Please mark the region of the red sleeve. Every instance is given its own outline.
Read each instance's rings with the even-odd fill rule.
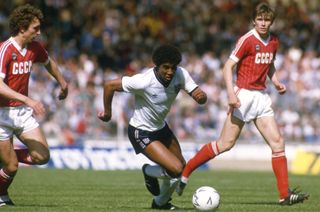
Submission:
[[[8,65],[10,62],[10,53],[7,52],[9,52],[8,48],[6,48],[3,46],[1,46],[0,49],[0,76],[1,78],[5,78],[6,75],[8,71]]]
[[[235,60],[236,58],[236,62],[237,62],[243,58],[243,57],[247,55],[249,48],[249,43],[247,38],[241,37],[237,42],[235,47],[233,51],[232,52],[230,57]]]

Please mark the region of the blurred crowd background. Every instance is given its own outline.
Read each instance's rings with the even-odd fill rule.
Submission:
[[[207,142],[216,138],[219,134],[228,108],[227,98],[222,75],[222,68],[238,38],[252,28],[250,16],[257,1],[251,0],[101,0],[2,0],[0,4],[0,35],[2,40],[8,39],[8,16],[16,6],[29,3],[39,7],[46,17],[41,29],[42,33],[40,40],[54,59],[58,62],[61,70],[69,83],[69,96],[64,102],[57,101],[58,86],[41,66],[34,66],[30,84],[30,95],[44,103],[48,108],[46,117],[38,117],[47,136],[58,140],[61,145],[80,145],[87,140],[125,140],[128,121],[131,115],[134,102],[133,96],[125,93],[116,93],[113,103],[113,119],[108,123],[104,123],[97,118],[96,113],[103,110],[102,98],[104,81],[126,75],[132,75],[152,66],[151,53],[155,46],[169,42],[177,46],[184,53],[181,65],[189,71],[195,80],[208,95],[208,103],[204,106],[198,106],[187,94],[181,93],[168,116],[168,123],[181,141]],[[274,0],[269,3],[276,8],[277,16],[271,30],[279,36],[281,44],[275,63],[279,78],[287,87],[287,93],[281,97],[269,83],[268,89],[273,99],[273,105],[280,128],[287,142],[320,142],[320,5],[318,0]],[[240,139],[245,142],[260,142],[262,139],[252,123],[245,126]]]

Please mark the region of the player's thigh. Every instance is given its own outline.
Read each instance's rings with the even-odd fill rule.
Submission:
[[[274,116],[264,116],[266,117],[261,117],[255,120],[254,122],[257,128],[266,141],[272,149],[274,151],[279,151],[283,150],[284,146],[284,143],[277,124],[274,118]]]
[[[40,127],[38,127],[26,132],[21,133],[19,136],[18,136],[22,143],[23,143],[28,147],[29,151],[32,154],[34,152],[41,154],[48,154],[48,145],[44,134]]]
[[[183,165],[185,165],[185,160],[182,154],[182,152],[178,139],[174,136],[176,135],[172,135],[172,137],[170,139],[169,145],[167,147],[169,150],[171,152],[178,158]]]
[[[12,139],[7,139],[9,140],[1,140],[0,143],[0,157],[1,165],[6,168],[9,172],[15,172],[18,166],[18,162],[12,143]]]
[[[178,173],[182,171],[184,165],[180,158],[176,155],[160,141],[156,140],[149,144],[144,150],[144,154],[151,160],[173,173]]]
[[[233,147],[240,134],[243,127],[245,123],[239,119],[235,117],[230,113],[227,117],[224,123],[224,125],[219,138],[218,141],[218,147],[221,153],[222,152],[228,150]]]

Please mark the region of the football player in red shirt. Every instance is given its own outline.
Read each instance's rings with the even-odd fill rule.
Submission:
[[[285,153],[285,142],[281,135],[274,117],[271,99],[265,90],[265,83],[268,76],[270,78],[274,86],[280,94],[286,93],[286,86],[278,81],[275,71],[274,62],[279,42],[277,37],[270,33],[270,28],[276,15],[267,3],[259,3],[254,11],[252,18],[254,28],[240,38],[225,65],[223,69],[223,73],[228,95],[229,111],[219,138],[215,141],[208,143],[201,148],[193,158],[189,160],[182,174],[181,181],[176,191],[181,195],[190,175],[195,169],[216,156],[231,149],[235,144],[245,123],[253,121],[258,130],[272,150],[272,167],[277,181],[277,185],[280,205],[290,205],[302,202],[309,196],[294,190],[289,190],[287,161]],[[236,86],[233,85],[233,70],[236,66]]]
[[[8,188],[12,182],[18,168],[18,162],[29,164],[44,164],[48,162],[50,156],[47,141],[38,123],[33,116],[33,112],[37,115],[44,115],[46,111],[43,104],[41,102],[28,97],[28,87],[30,74],[33,63],[42,63],[59,84],[61,88],[58,98],[61,100],[66,98],[68,93],[68,85],[54,60],[49,57],[47,52],[39,43],[33,40],[40,34],[40,25],[43,18],[43,13],[38,9],[28,4],[17,8],[10,14],[9,25],[11,37],[0,44],[0,147],[0,160],[1,164],[0,171],[0,206],[14,205],[8,195]],[[27,148],[15,150],[13,146],[13,136],[16,135]]]

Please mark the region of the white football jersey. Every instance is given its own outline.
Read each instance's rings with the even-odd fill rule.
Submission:
[[[185,69],[181,67],[177,67],[176,72],[168,87],[163,86],[158,80],[154,72],[154,68],[149,68],[146,72],[137,74],[131,77],[126,76],[122,78],[122,87],[125,92],[135,93],[135,109],[133,117],[130,120],[129,124],[133,126],[142,130],[151,131],[159,130],[165,126],[165,118],[178,94],[181,88],[182,89],[189,93],[199,86],[194,82],[194,81],[189,74]]]

